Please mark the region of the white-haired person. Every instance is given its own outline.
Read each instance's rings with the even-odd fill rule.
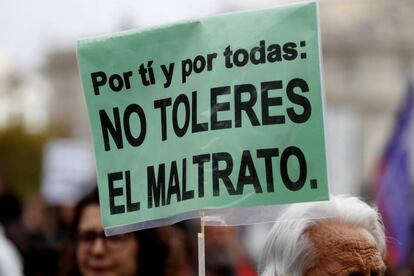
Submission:
[[[380,216],[376,210],[357,198],[353,197],[330,196],[329,201],[298,204],[294,204],[283,211],[268,236],[263,250],[259,265],[259,276],[326,276],[330,275],[341,276],[379,276],[384,274],[386,269],[384,261],[386,249],[386,244],[383,225]]]

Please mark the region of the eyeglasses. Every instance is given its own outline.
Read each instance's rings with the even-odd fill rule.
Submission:
[[[103,240],[108,249],[115,249],[121,247],[131,235],[129,234],[124,234],[106,237],[103,231],[97,232],[99,231],[89,230],[83,230],[85,231],[80,231],[77,236],[77,239],[78,245],[87,248],[91,247],[94,244],[95,240],[99,238]]]

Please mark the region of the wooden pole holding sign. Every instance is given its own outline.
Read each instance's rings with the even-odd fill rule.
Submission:
[[[204,214],[204,210],[200,210],[200,219],[201,229],[201,233],[198,233],[198,254],[199,272],[198,276],[205,276],[205,239],[204,241],[205,236],[204,225],[205,227]]]

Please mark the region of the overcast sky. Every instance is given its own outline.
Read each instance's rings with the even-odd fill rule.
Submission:
[[[44,0],[31,1],[27,0],[0,0],[0,65],[6,63],[13,69],[22,70],[32,70],[41,64],[46,54],[56,48],[75,49],[76,41],[82,38],[115,32],[127,28],[142,28],[181,20],[206,16],[223,12],[241,9],[251,9],[274,5],[279,2],[289,2],[289,0],[262,0],[258,1],[246,0],[178,0],[172,1],[164,0],[123,0],[119,1],[109,0],[74,0],[66,1]]]

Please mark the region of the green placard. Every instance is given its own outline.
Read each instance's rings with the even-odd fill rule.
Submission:
[[[325,150],[317,3],[309,2],[250,12],[236,13],[169,25],[152,29],[124,32],[104,37],[83,40],[78,43],[77,53],[93,136],[97,167],[97,175],[104,229],[137,229],[154,226],[151,221],[162,222],[177,216],[183,218],[197,214],[197,210],[244,207],[321,200],[328,199],[328,189]]]

